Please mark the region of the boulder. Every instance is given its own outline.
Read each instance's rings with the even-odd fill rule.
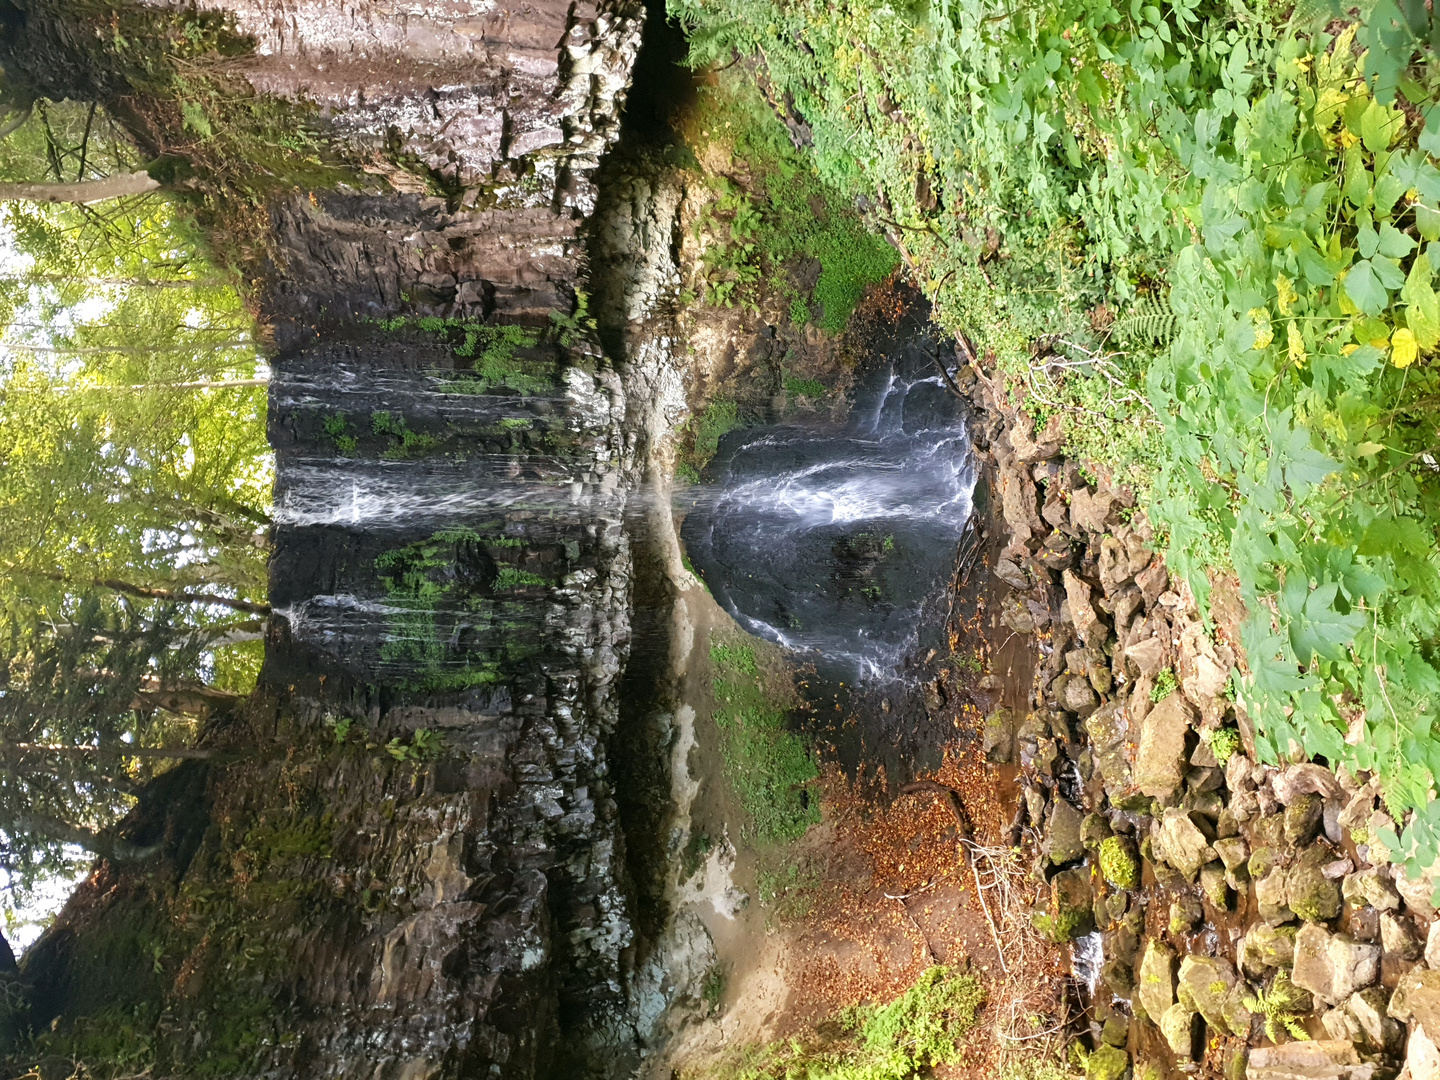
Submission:
[[[1193,1052],[1195,1033],[1196,1012],[1177,1002],[1168,1009],[1160,1018],[1159,1025],[1163,1036],[1174,1054],[1182,1060],[1188,1060]]]
[[[1190,881],[1194,881],[1201,866],[1214,859],[1214,852],[1202,831],[1194,824],[1187,811],[1177,808],[1165,810],[1162,821],[1156,825],[1152,833],[1152,845],[1155,855],[1179,871]]]
[[[1032,916],[1032,921],[1038,930],[1055,941],[1063,943],[1094,930],[1093,913],[1093,897],[1088,869],[1078,868],[1060,872],[1052,879],[1049,911]]]
[[[1404,1035],[1404,1030],[1398,1022],[1389,1016],[1387,1010],[1389,995],[1382,987],[1372,987],[1355,992],[1347,1001],[1344,1009],[1356,1022],[1367,1048],[1377,1052],[1393,1052],[1398,1049]]]
[[[1168,574],[1162,562],[1157,560],[1144,570],[1136,574],[1135,581],[1141,592],[1147,610],[1154,607],[1158,602],[1159,597],[1165,590],[1168,584]]]
[[[1125,708],[1121,702],[1106,702],[1083,722],[1095,757],[1095,762],[1102,775],[1106,792],[1113,802],[1130,791],[1133,786],[1131,759],[1128,744],[1132,728]]]
[[[1071,619],[1081,640],[1086,644],[1097,647],[1103,645],[1108,630],[1097,614],[1091,602],[1092,590],[1090,586],[1068,569],[1061,574]]]
[[[1028,591],[1031,587],[1031,582],[1019,565],[1009,559],[1001,558],[995,564],[993,568],[994,575],[1011,588],[1021,592]]]
[[[1401,899],[1392,882],[1388,871],[1381,868],[1372,868],[1351,874],[1344,879],[1342,893],[1345,900],[1355,907],[1367,905],[1382,911],[1393,911],[1400,907]]]
[[[1139,979],[1135,994],[1148,1016],[1155,1020],[1163,1016],[1175,1001],[1174,967],[1175,953],[1169,946],[1151,937],[1147,942],[1139,970]]]
[[[1432,969],[1440,969],[1440,918],[1431,923],[1428,933],[1424,952],[1425,962]]]
[[[1285,871],[1277,867],[1266,875],[1255,880],[1255,891],[1258,913],[1261,919],[1269,925],[1278,925],[1294,919],[1294,914],[1286,903]],[[1250,871],[1254,872],[1254,857],[1252,856]]]
[[[1403,867],[1396,866],[1394,877],[1395,887],[1407,907],[1414,913],[1428,917],[1435,914],[1436,909],[1432,901],[1435,885],[1433,878],[1428,874],[1422,874],[1418,879],[1411,879]],[[1372,842],[1372,850],[1381,845]]]
[[[1317,924],[1307,923],[1296,935],[1292,981],[1328,1004],[1337,1005],[1357,990],[1373,985],[1379,977],[1381,949],[1372,944],[1358,942],[1346,935],[1330,933]]]
[[[1299,763],[1287,767],[1273,777],[1273,788],[1276,799],[1283,805],[1288,806],[1304,794],[1316,794],[1323,799],[1341,796],[1343,790],[1333,772],[1315,763]]]
[[[1228,911],[1230,906],[1229,886],[1226,880],[1226,872],[1222,863],[1217,860],[1202,867],[1199,873],[1199,881],[1202,892],[1217,911]]]
[[[1227,870],[1232,870],[1247,863],[1249,855],[1249,848],[1247,843],[1242,837],[1232,836],[1227,838],[1217,839],[1212,846]]]
[[[1339,883],[1325,874],[1324,869],[1333,859],[1333,853],[1324,845],[1318,844],[1304,850],[1298,858],[1285,872],[1286,902],[1291,911],[1308,922],[1323,922],[1337,917],[1343,908]]]
[[[1403,1023],[1413,1022],[1432,1031],[1440,1031],[1440,972],[1418,967],[1400,976],[1387,1008],[1388,1015]]]
[[[1185,742],[1194,714],[1188,702],[1179,694],[1172,694],[1148,712],[1143,723],[1135,764],[1135,783],[1141,793],[1155,797],[1165,797],[1174,793],[1184,780],[1186,771],[1186,753]]]
[[[1142,676],[1154,676],[1166,666],[1166,653],[1164,643],[1158,638],[1152,637],[1139,640],[1126,647],[1124,651],[1125,658],[1133,663]]]
[[[1116,996],[1129,999],[1135,991],[1133,968],[1129,962],[1111,958],[1102,965],[1100,975],[1102,983]]]
[[[1058,796],[1053,800],[1044,844],[1044,848],[1052,865],[1060,866],[1083,858],[1085,851],[1081,837],[1082,813],[1064,798]]]
[[[1187,892],[1176,898],[1170,905],[1168,929],[1171,935],[1178,936],[1188,933],[1203,919],[1203,910],[1199,899]]]
[[[1292,1041],[1281,1046],[1252,1048],[1249,1054],[1245,1075],[1246,1080],[1372,1080],[1375,1074],[1375,1065],[1362,1062],[1353,1043],[1340,1040]]]
[[[1406,1051],[1406,1063],[1404,1074],[1409,1080],[1440,1080],[1440,1050],[1423,1026],[1417,1028],[1409,1036]]]
[[[1382,913],[1380,920],[1380,933],[1383,950],[1386,957],[1393,957],[1402,962],[1412,962],[1420,958],[1424,952],[1424,947],[1409,918],[1389,911]]]
[[[1104,815],[1098,812],[1092,812],[1083,819],[1081,826],[1081,841],[1087,849],[1097,848],[1105,839],[1112,835],[1113,830]]]
[[[1101,1036],[1103,1042],[1107,1045],[1123,1048],[1128,1043],[1130,1024],[1124,1015],[1117,1012],[1112,1014],[1104,1023]]]
[[[1296,929],[1292,926],[1277,927],[1261,922],[1253,926],[1246,934],[1237,952],[1242,968],[1246,975],[1256,979],[1262,978],[1268,970],[1289,967],[1293,964]]]
[[[1292,846],[1303,846],[1315,838],[1323,822],[1324,801],[1318,794],[1308,793],[1297,797],[1287,805],[1283,816],[1285,840]]]
[[[1086,1080],[1122,1080],[1129,1068],[1129,1055],[1123,1050],[1110,1045],[1102,1045],[1090,1055],[1086,1062],[1085,1071]]]
[[[994,710],[984,721],[983,732],[983,748],[987,762],[999,764],[1009,763],[1013,758],[1015,735],[1015,716],[1012,710],[1003,706]]]
[[[1229,961],[1220,958],[1189,955],[1183,958],[1180,964],[1177,987],[1177,999],[1180,1004],[1199,1013],[1210,1027],[1244,1037],[1249,1031],[1249,1014],[1242,1009],[1237,1011],[1232,998],[1237,988],[1244,989]]]
[[[1099,698],[1089,681],[1081,677],[1070,677],[1056,696],[1060,705],[1068,711],[1078,714],[1087,714],[1098,706]]]
[[[1323,1029],[1329,1038],[1361,1045],[1364,1041],[1364,1033],[1358,1021],[1347,1009],[1342,1007],[1325,1010],[1319,1017]]]
[[[1094,491],[1082,486],[1074,489],[1071,495],[1070,514],[1072,526],[1077,530],[1095,533],[1103,533],[1107,531],[1110,514],[1115,501],[1114,495],[1102,488]]]
[[[1374,809],[1376,791],[1367,785],[1352,795],[1338,815],[1337,822],[1340,826],[1348,830],[1365,827]]]
[[[1119,889],[1133,889],[1139,886],[1141,881],[1141,865],[1134,841],[1128,837],[1110,836],[1100,844],[1098,859],[1102,875],[1109,884]]]

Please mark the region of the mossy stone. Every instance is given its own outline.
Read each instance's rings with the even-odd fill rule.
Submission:
[[[1086,1080],[1122,1080],[1129,1068],[1129,1056],[1125,1051],[1111,1045],[1103,1045],[1089,1056],[1085,1068]]]
[[[1103,876],[1108,883],[1118,888],[1133,889],[1139,886],[1141,879],[1141,866],[1134,841],[1124,836],[1112,835],[1102,841],[1099,848],[1099,865]]]

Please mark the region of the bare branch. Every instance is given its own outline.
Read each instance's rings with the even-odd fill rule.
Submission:
[[[0,200],[51,203],[69,203],[86,204],[117,198],[146,194],[159,190],[162,185],[143,171],[128,173],[121,173],[100,179],[75,183],[0,183]]]

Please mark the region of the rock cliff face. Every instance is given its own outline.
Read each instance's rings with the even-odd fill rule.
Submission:
[[[25,960],[37,1026],[58,1018],[56,1044],[74,1049],[125,1010],[140,1009],[135,1051],[157,1074],[399,1078],[627,1076],[704,969],[669,978],[670,933],[664,899],[628,871],[625,827],[664,828],[663,818],[617,804],[610,762],[620,753],[634,774],[649,772],[662,799],[668,794],[668,735],[617,746],[618,689],[629,655],[633,531],[625,505],[645,483],[650,448],[685,412],[662,318],[647,320],[670,283],[666,192],[634,190],[621,204],[655,220],[652,231],[602,205],[607,317],[623,331],[611,357],[575,310],[585,221],[596,208],[595,165],[619,132],[619,114],[644,15],[636,5],[533,3],[513,12],[464,0],[436,5],[205,3],[256,43],[243,73],[257,91],[316,102],[351,155],[413,159],[450,191],[446,198],[416,192],[301,191],[271,204],[271,260],[257,304],[276,332],[269,430],[277,455],[273,622],[261,692],[241,715],[205,736],[217,760],[181,769],[146,797],[128,828],[167,844],[162,864],[139,871],[102,866]],[[649,905],[648,929],[636,935],[636,902]]]

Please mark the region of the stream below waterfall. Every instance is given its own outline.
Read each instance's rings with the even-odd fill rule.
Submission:
[[[954,570],[957,543],[970,519],[976,476],[965,404],[947,389],[936,364],[945,353],[941,338],[931,327],[906,320],[909,331],[877,342],[875,355],[862,367],[845,422],[793,420],[736,430],[723,439],[681,529],[687,552],[721,606],[747,631],[783,645],[826,682],[883,688],[900,682],[904,663],[942,645],[948,585]]]

